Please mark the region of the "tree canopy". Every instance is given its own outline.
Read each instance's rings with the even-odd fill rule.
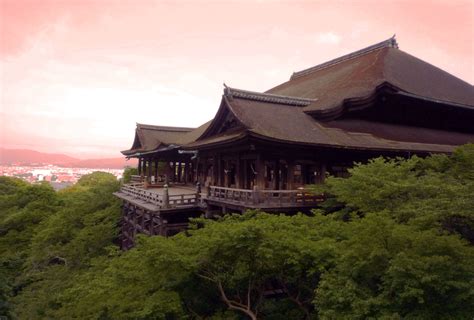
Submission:
[[[217,220],[195,219],[188,230],[169,238],[138,236],[137,247],[125,252],[118,249],[117,243],[120,221],[120,203],[112,194],[120,185],[113,176],[103,173],[86,176],[72,187],[55,193],[48,185],[29,185],[15,179],[0,177],[0,299],[7,302],[0,305],[0,313],[16,319],[326,319],[471,319],[474,314],[474,252],[473,247],[474,195],[474,145],[458,148],[452,155],[434,155],[426,158],[394,159],[377,158],[353,167],[348,178],[328,177],[324,185],[314,186],[315,192],[326,192],[328,200],[311,214],[284,215],[250,211],[242,215],[227,215]]]

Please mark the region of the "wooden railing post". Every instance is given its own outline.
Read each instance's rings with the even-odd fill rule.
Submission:
[[[254,205],[259,203],[259,194],[258,187],[255,185],[253,188],[252,196],[253,200]]]
[[[163,196],[163,208],[169,208],[169,194],[168,185],[166,184],[164,185]]]
[[[201,186],[200,182],[197,182],[196,185],[196,193],[199,194],[201,193]]]

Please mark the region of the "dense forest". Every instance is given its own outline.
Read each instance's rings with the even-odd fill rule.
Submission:
[[[189,230],[170,238],[140,236],[137,247],[124,253],[117,246],[120,222],[120,201],[111,194],[121,185],[112,175],[98,172],[85,176],[74,186],[56,193],[48,184],[30,185],[14,178],[0,177],[0,315],[13,319],[395,319],[474,319],[474,144],[458,148],[452,155],[434,155],[427,158],[395,159],[378,158],[351,168],[349,178],[328,177],[324,185],[313,186],[314,192],[325,192],[327,201],[310,215],[300,214],[289,216],[252,211],[242,215],[228,215],[218,220],[194,219]]]

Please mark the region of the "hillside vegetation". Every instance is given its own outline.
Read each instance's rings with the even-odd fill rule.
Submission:
[[[325,192],[329,199],[311,215],[274,215],[253,211],[240,215],[228,215],[217,221],[196,219],[188,231],[169,238],[140,236],[136,248],[123,253],[116,245],[120,218],[120,203],[112,194],[120,185],[111,174],[95,173],[84,177],[73,187],[55,193],[48,185],[29,185],[15,179],[0,176],[0,314],[16,319],[397,319],[473,319],[474,308],[474,144],[459,148],[452,156],[437,155],[422,159],[375,159],[366,164],[357,164],[346,179],[329,177],[324,185],[313,187],[315,192]]]

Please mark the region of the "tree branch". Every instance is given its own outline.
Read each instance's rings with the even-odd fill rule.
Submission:
[[[243,304],[233,300],[228,299],[227,295],[226,295],[221,283],[218,279],[217,281],[217,285],[221,295],[222,300],[226,303],[229,309],[237,310],[242,312],[248,316],[253,320],[257,320],[255,313],[250,310],[250,304],[246,305]]]

